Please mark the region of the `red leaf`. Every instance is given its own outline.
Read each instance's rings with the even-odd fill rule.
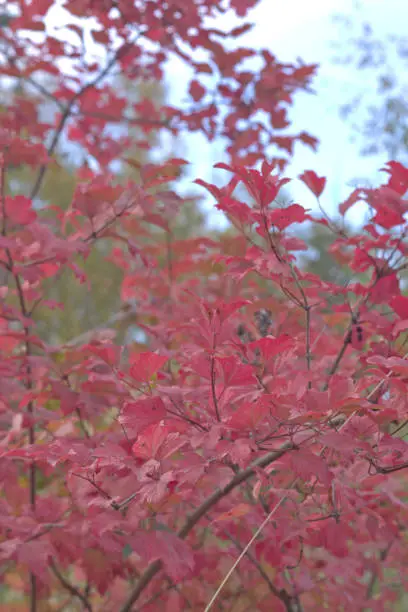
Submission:
[[[388,303],[391,295],[399,294],[399,281],[396,273],[392,273],[382,277],[375,283],[370,292],[370,297],[373,302],[377,304]]]
[[[404,319],[397,322],[393,327],[393,332],[392,332],[394,337],[398,336],[400,333],[406,331],[408,328],[408,319]]]
[[[257,381],[252,366],[241,364],[233,355],[228,357],[223,357],[218,360],[223,370],[224,386],[244,386],[253,384]]]
[[[233,198],[225,196],[221,198],[216,206],[217,209],[222,211],[229,215],[242,224],[247,224],[251,223],[253,212],[251,208],[248,205]]]
[[[165,166],[171,165],[172,166],[180,166],[185,165],[191,163],[181,158],[172,158],[168,160],[167,160],[165,164]]]
[[[378,224],[386,229],[390,229],[404,223],[404,217],[401,211],[393,209],[386,205],[382,205],[376,213],[372,220],[373,222]]]
[[[5,209],[6,219],[8,219],[12,222],[19,225],[27,225],[34,222],[36,220],[37,216],[36,212],[32,209],[32,203],[30,199],[22,195],[18,195],[13,197],[9,196],[5,196]]]
[[[142,382],[147,382],[151,380],[152,376],[158,372],[163,365],[167,362],[168,358],[156,353],[144,352],[142,353],[135,353],[129,357],[130,364],[130,375],[136,380]]]
[[[139,532],[134,537],[129,538],[129,542],[137,554],[145,560],[146,565],[157,559],[161,559],[166,573],[170,576],[175,583],[179,583],[193,573],[195,565],[194,554],[190,546],[176,535],[168,531],[161,530],[152,532]]]
[[[408,363],[407,359],[396,357],[392,357],[386,360],[386,366],[393,372],[400,375],[404,376],[408,376]]]
[[[196,80],[194,80],[190,82],[189,92],[191,96],[195,102],[199,102],[204,96],[206,92],[205,88]]]
[[[398,296],[393,296],[390,300],[390,305],[397,314],[403,319],[408,319],[408,297],[400,295],[396,295]]]
[[[20,541],[15,557],[18,563],[24,564],[43,581],[47,581],[47,575],[49,566],[49,562],[54,552],[53,548],[50,542],[46,540],[36,540],[25,542]]]
[[[315,545],[324,547],[325,550],[340,558],[348,557],[349,553],[348,541],[349,541],[353,538],[354,533],[350,526],[343,521],[340,525],[333,520],[328,521],[324,521],[321,523],[317,523],[318,527],[319,541],[315,543]]]
[[[319,142],[317,139],[306,132],[301,132],[298,137],[300,141],[311,148],[316,152]]]
[[[232,173],[236,173],[235,172],[239,173],[239,168],[234,167],[223,162],[219,162],[214,165],[214,168],[218,169],[222,169],[228,171]]]
[[[363,449],[371,453],[371,447],[366,443],[354,438],[350,435],[343,433],[334,432],[330,432],[323,435],[320,441],[323,445],[333,449],[334,450],[347,453],[353,453],[358,450]]]
[[[151,40],[155,42],[160,43],[163,38],[166,34],[166,32],[164,28],[158,27],[160,28],[152,28],[147,32],[146,36]]]
[[[270,415],[271,411],[271,407],[268,402],[260,400],[256,402],[244,402],[230,415],[226,421],[226,425],[232,429],[254,431],[260,422]]]
[[[385,165],[389,167],[382,168],[382,170],[387,172],[391,175],[388,182],[388,186],[395,191],[401,196],[405,194],[408,189],[408,167],[403,166],[402,164],[396,161],[390,161]]]
[[[181,448],[186,442],[185,438],[180,436],[179,432],[173,429],[175,428],[162,422],[153,424],[146,428],[141,435],[140,434],[132,447],[132,452],[135,457],[146,460],[153,458],[163,459],[169,456]]]
[[[213,70],[209,64],[200,62],[197,62],[193,64],[196,72],[197,73],[213,74]]]
[[[289,459],[295,474],[304,479],[308,479],[312,476],[316,476],[321,483],[328,486],[332,480],[332,476],[326,462],[320,457],[304,449],[301,449],[290,454]]]
[[[265,360],[269,360],[270,358],[282,353],[293,346],[293,340],[287,334],[283,334],[280,336],[275,338],[271,336],[266,337],[250,343],[249,346],[254,349],[257,348],[260,350],[262,356]]]
[[[345,201],[341,204],[340,203],[339,210],[340,214],[345,215],[348,210],[356,203],[362,199],[363,191],[364,190],[359,189],[355,189]]]
[[[244,34],[249,31],[253,28],[253,24],[249,23],[247,23],[235,28],[230,31],[229,35],[232,37],[236,38],[243,35]]]
[[[154,397],[152,398],[142,399],[126,403],[119,417],[119,422],[124,425],[129,432],[136,435],[142,431],[151,424],[159,422],[166,417],[166,411],[164,403],[160,397]]]
[[[294,223],[300,223],[307,218],[306,212],[304,208],[298,204],[292,204],[285,208],[281,209],[276,209],[268,213],[268,221],[281,231],[285,229],[290,225]]]
[[[218,308],[221,322],[225,322],[232,314],[242,307],[251,303],[249,300],[238,300],[228,303],[223,303],[219,304]]]
[[[322,193],[324,189],[326,182],[326,177],[318,177],[314,171],[308,170],[298,177],[309,187],[309,188],[314,194],[318,198]]]
[[[230,0],[230,6],[236,13],[239,17],[245,17],[249,10],[252,8],[257,4],[258,0]]]
[[[96,42],[101,44],[105,44],[109,43],[110,39],[108,32],[104,30],[100,30],[100,31],[93,30],[92,32],[91,30],[91,35],[95,41]]]
[[[205,188],[213,195],[215,199],[217,199],[221,197],[223,193],[222,190],[217,187],[217,186],[207,182],[201,179],[196,179],[194,182],[199,185],[203,186]]]

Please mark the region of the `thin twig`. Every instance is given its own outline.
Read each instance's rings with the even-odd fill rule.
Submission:
[[[289,612],[290,608],[290,595],[283,589],[279,590],[273,583],[265,571],[256,559],[248,549],[245,554],[251,562],[258,571],[268,586],[269,590],[278,598],[283,602]],[[244,549],[240,542],[238,542],[225,528],[223,531],[235,546],[242,552]]]
[[[279,507],[288,499],[289,493],[286,493],[275,505],[245,547],[243,551],[233,565],[214,594],[204,612],[206,612],[210,609],[228,580],[252,544],[262,531]],[[339,431],[348,425],[351,420],[355,416],[356,412],[353,412],[342,425],[339,430]],[[288,487],[288,491],[296,485],[300,477],[296,477]],[[323,455],[327,448],[325,445],[320,451],[319,456]]]
[[[265,467],[276,461],[289,451],[296,449],[295,444],[287,442],[279,449],[266,454],[254,461],[249,467],[237,474],[223,487],[215,490],[187,519],[183,527],[179,530],[178,535],[181,539],[185,539],[195,526],[206,513],[222,499],[238,486],[256,473],[257,467]],[[130,612],[133,605],[150,582],[154,577],[162,568],[162,562],[159,558],[150,564],[140,578],[138,583],[130,594],[128,598],[118,612]]]
[[[64,128],[71,115],[73,107],[78,100],[89,90],[97,86],[108,74],[117,61],[130,49],[134,41],[132,42],[126,42],[121,45],[106,65],[105,68],[88,83],[83,86],[71,99],[63,111],[59,122],[51,142],[47,150],[48,156],[51,157],[55,151]],[[32,201],[38,195],[47,169],[47,164],[43,164],[40,168],[35,182],[31,191],[30,198]]]
[[[215,412],[217,420],[220,422],[221,420],[216,392],[216,382],[215,363],[215,359],[214,355],[211,355],[210,361],[211,360],[210,370],[211,390],[214,407]]]
[[[14,270],[14,263],[9,249],[7,247],[6,251],[9,269],[14,279],[16,287],[21,313],[26,320],[28,317],[28,311],[21,282],[20,277]],[[37,494],[36,485],[36,463],[32,461],[29,467],[29,498],[32,512],[34,513],[36,508],[36,498]],[[30,612],[37,612],[37,579],[35,573],[30,573]],[[25,355],[26,359],[30,359],[32,352],[32,347],[29,338],[30,331],[27,325],[24,325],[25,343]],[[26,363],[26,380],[24,384],[29,393],[33,388],[32,372],[30,363]],[[28,429],[28,440],[30,445],[35,445],[35,425],[31,423]],[[34,410],[34,404],[31,399],[27,405],[27,411],[32,422]]]
[[[92,612],[92,608],[91,604],[86,596],[66,578],[62,574],[57,567],[53,559],[51,559],[50,563],[50,567],[54,574],[58,579],[64,588],[74,597],[78,598],[82,603],[85,609]]]
[[[206,607],[204,612],[209,612],[222,590],[225,585],[239,564],[242,559],[248,552],[251,546],[263,530],[272,517],[282,504],[283,504],[287,497],[287,495],[285,495],[276,503],[274,507],[270,512],[255,532],[242,551],[224,578],[215,592],[210,601]],[[295,482],[295,481],[288,486],[291,488]]]
[[[309,305],[305,308],[306,316],[306,360],[308,375],[309,373],[308,389],[311,389],[312,383],[310,379],[311,365],[312,358],[311,349],[311,309]]]

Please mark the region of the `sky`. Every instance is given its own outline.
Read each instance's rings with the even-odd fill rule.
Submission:
[[[375,99],[376,81],[349,66],[341,66],[332,61],[337,52],[332,43],[338,41],[342,53],[347,52],[347,41],[351,32],[341,28],[333,18],[336,14],[349,15],[369,21],[373,27],[376,37],[382,38],[391,33],[404,35],[408,21],[408,0],[263,0],[258,7],[250,12],[248,18],[256,26],[238,41],[243,46],[269,48],[279,61],[290,62],[300,58],[307,63],[319,63],[318,75],[313,84],[316,95],[300,93],[295,96],[295,103],[290,115],[293,131],[307,131],[319,139],[320,145],[317,153],[301,145],[295,147],[295,154],[286,174],[294,179],[287,188],[288,195],[306,208],[317,209],[315,198],[296,177],[305,170],[312,169],[320,176],[327,176],[327,185],[320,202],[330,215],[334,215],[338,204],[352,192],[355,178],[367,179],[378,185],[384,176],[378,172],[387,160],[386,155],[364,157],[360,155],[361,142],[353,142],[351,124],[340,117],[339,105],[350,101],[362,88]],[[213,164],[224,160],[223,143],[208,144],[200,135],[187,135],[181,142],[181,155],[191,162],[182,191],[203,194],[192,182],[198,177],[208,181],[225,180],[225,174],[212,170]],[[169,61],[166,81],[169,87],[169,101],[178,104],[185,94],[183,86],[188,80],[188,70],[180,60]],[[214,209],[214,204],[209,197],[204,203],[211,226],[223,224],[223,216]],[[63,24],[63,17],[56,7],[48,17],[48,26]],[[235,25],[228,14],[223,18],[217,18],[215,26],[230,29]],[[350,220],[358,223],[364,213],[364,208],[353,207]]]

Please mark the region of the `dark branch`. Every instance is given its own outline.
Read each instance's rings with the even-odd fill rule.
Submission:
[[[179,530],[178,535],[181,539],[185,539],[195,526],[205,514],[221,500],[237,487],[255,474],[258,467],[265,467],[276,461],[290,450],[295,450],[296,446],[289,441],[276,451],[272,451],[254,461],[249,467],[235,475],[228,484],[221,488],[215,490],[187,519],[183,527]],[[162,562],[160,559],[152,562],[141,576],[138,583],[124,604],[120,609],[120,612],[130,612],[134,603],[135,603],[143,591],[154,577],[162,568]]]

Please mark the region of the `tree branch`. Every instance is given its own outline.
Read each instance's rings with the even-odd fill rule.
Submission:
[[[28,318],[28,312],[23,289],[20,277],[14,270],[14,263],[9,249],[7,247],[6,252],[8,260],[8,267],[14,279],[21,313],[24,318]],[[36,508],[37,486],[36,482],[37,476],[36,465],[34,461],[31,461],[29,467],[29,499],[32,512],[34,513]],[[30,574],[30,612],[37,612],[37,577],[32,571]],[[32,347],[29,339],[30,331],[27,325],[23,326],[25,337],[25,355],[26,359],[30,358],[32,354]],[[33,384],[31,367],[30,363],[26,363],[26,379],[24,383],[25,388],[29,393],[33,388]],[[34,424],[31,422],[28,429],[28,440],[30,445],[34,445],[36,440]],[[34,413],[34,404],[31,399],[27,405],[27,412],[31,420]]]
[[[85,609],[92,612],[92,607],[87,597],[76,587],[69,582],[60,572],[55,564],[54,560],[50,560],[50,567],[54,574],[58,579],[64,588],[74,597],[78,598],[82,603]]]
[[[276,461],[289,451],[297,448],[292,442],[288,442],[279,449],[268,453],[254,461],[249,467],[235,475],[224,487],[215,490],[187,519],[183,527],[179,530],[178,535],[181,539],[185,539],[195,526],[206,513],[222,499],[238,486],[256,473],[256,468],[261,467],[265,467]],[[128,598],[118,612],[130,612],[134,603],[136,602],[140,595],[154,577],[162,568],[162,561],[159,559],[152,562],[141,576],[138,583],[130,594]]]
[[[214,407],[215,412],[217,420],[220,422],[221,420],[218,403],[218,399],[216,393],[216,380],[215,363],[215,359],[214,355],[211,355],[210,362],[210,371],[211,391]]]
[[[47,150],[48,155],[52,156],[58,144],[61,135],[66,123],[71,115],[74,104],[82,97],[85,92],[97,86],[107,75],[118,59],[124,55],[132,45],[134,41],[123,43],[114,54],[106,65],[105,68],[88,83],[83,86],[71,99],[62,113],[61,118],[55,132],[50,145]],[[41,187],[47,168],[47,164],[43,164],[40,168],[34,185],[31,191],[30,198],[32,200],[37,196]]]

